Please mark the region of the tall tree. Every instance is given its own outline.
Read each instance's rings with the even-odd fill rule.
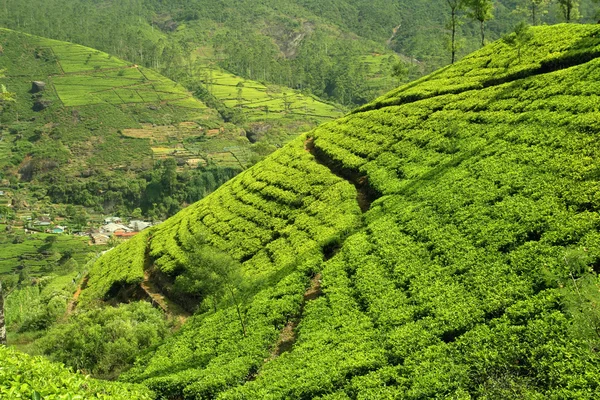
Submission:
[[[531,18],[531,23],[533,26],[538,25],[540,19],[543,14],[547,13],[547,8],[551,0],[523,0],[521,4],[517,7],[517,11]]]
[[[451,12],[450,28],[451,30],[451,63],[453,64],[456,59],[457,48],[456,39],[456,33],[458,26],[459,22],[459,18],[458,13],[464,6],[465,0],[445,0],[450,8]]]
[[[577,19],[579,15],[578,13],[579,5],[579,0],[557,0],[562,12],[566,22],[571,22],[571,20]]]
[[[481,43],[482,47],[485,45],[485,23],[493,18],[493,10],[494,6],[492,0],[466,0],[466,5],[468,9],[468,14],[469,18],[479,22],[480,26]]]
[[[397,61],[392,67],[391,75],[397,79],[398,81],[398,85],[400,85],[404,79],[408,76],[409,72],[408,65],[401,60]]]
[[[533,39],[533,34],[532,34],[530,26],[523,21],[516,25],[513,32],[509,34],[504,36],[502,40],[507,44],[517,49],[518,60],[520,60],[521,56],[521,50],[527,43]]]

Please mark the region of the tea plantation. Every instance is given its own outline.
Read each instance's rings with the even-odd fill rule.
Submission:
[[[599,143],[600,119],[600,26],[566,25],[532,28],[518,47],[513,36],[487,46],[456,64],[388,94],[341,119],[326,124],[302,136],[149,232],[105,254],[92,267],[78,307],[85,310],[103,300],[109,302],[151,280],[164,294],[194,313],[177,332],[139,358],[134,367],[120,376],[121,381],[146,385],[162,399],[390,399],[469,398],[590,399],[600,398],[600,308],[600,191]]]

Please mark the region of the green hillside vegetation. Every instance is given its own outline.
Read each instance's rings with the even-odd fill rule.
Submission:
[[[133,398],[138,399],[153,399],[152,394],[145,388],[105,382],[94,380],[82,375],[74,374],[59,364],[53,364],[40,357],[30,357],[0,345],[0,357],[2,364],[0,371],[0,395],[5,398],[48,399],[72,399],[83,398],[116,399],[129,400]]]
[[[143,356],[119,379],[146,385],[164,398],[280,399],[463,398],[598,398],[600,389],[598,268],[600,257],[597,132],[600,28],[593,25],[564,25],[519,30],[523,43],[517,47],[516,32],[451,66],[378,99],[342,119],[324,125],[304,135],[159,226],[142,239],[115,248],[93,264],[78,306],[82,311],[101,300],[112,301],[150,283],[167,298],[193,313],[180,330]]]
[[[228,107],[242,109],[248,121],[261,121],[276,120],[291,116],[295,119],[301,116],[322,122],[342,116],[342,110],[337,106],[325,103],[315,98],[284,87],[271,85],[267,86],[258,82],[244,79],[223,70],[206,67],[201,73],[203,77],[201,81],[207,89],[209,93],[221,101]]]
[[[237,127],[228,126],[215,138],[207,140],[206,130],[224,125],[216,111],[209,109],[181,86],[149,69],[135,66],[96,50],[72,44],[23,34],[4,29],[0,33],[1,56],[0,65],[6,76],[1,83],[16,94],[16,102],[4,104],[0,121],[0,151],[4,155],[0,160],[2,179],[36,211],[36,204],[48,201],[77,204],[109,212],[120,210],[124,215],[141,206],[144,213],[158,217],[175,213],[185,202],[196,201],[260,156],[252,151],[247,138],[240,138]],[[152,178],[163,173],[164,164],[155,164],[157,160],[170,159],[176,160],[177,173],[174,178],[190,189],[183,192],[180,186],[150,204],[141,204],[141,198],[152,199]],[[227,147],[239,148],[239,160],[232,156],[234,163],[224,163],[213,154],[231,154]],[[42,81],[47,85],[39,93],[32,93],[32,81]],[[31,184],[18,187],[16,183],[18,178]],[[208,170],[195,169],[209,166]]]
[[[0,68],[5,76],[1,81],[15,96],[16,102],[5,102],[0,122],[0,177],[9,181],[15,191],[17,180],[33,183],[18,190],[33,205],[48,199],[55,203],[78,204],[101,212],[127,214],[139,207],[145,217],[158,218],[172,215],[186,204],[195,202],[227,180],[302,132],[313,128],[319,123],[342,115],[341,109],[294,90],[278,86],[267,86],[223,72],[211,88],[219,87],[214,96],[192,84],[194,93],[207,99],[213,108],[209,108],[183,87],[151,69],[129,63],[95,49],[0,28]],[[172,170],[168,160],[174,161],[176,174],[168,179],[177,182],[160,188],[161,175]],[[234,86],[235,100],[231,100],[230,83]],[[245,82],[246,88],[237,88],[239,82]],[[39,88],[32,82],[43,81]]]
[[[3,232],[0,242],[0,274],[5,274],[17,269],[27,268],[28,273],[36,275],[51,271],[57,264],[72,258],[78,263],[85,264],[89,248],[88,244],[89,238],[85,237],[77,237],[64,235],[46,234],[41,233],[33,235],[28,235],[16,229],[12,232],[5,232],[6,226],[0,225]]]
[[[448,1],[378,0],[266,0],[261,2],[224,0],[217,3],[207,0],[180,0],[165,2],[157,0],[127,0],[116,2],[104,0],[94,3],[84,0],[34,0],[30,1],[6,0],[0,22],[5,27],[62,40],[73,41],[114,54],[143,66],[151,67],[191,89],[198,83],[199,70],[212,65],[204,60],[195,60],[196,51],[201,48],[221,68],[246,79],[287,86],[338,103],[350,106],[361,105],[393,88],[394,84],[387,79],[390,73],[389,56],[412,66],[409,77],[416,78],[450,63],[450,27],[451,13]],[[496,40],[509,31],[518,21],[525,20],[534,25],[558,23],[566,19],[564,4],[571,7],[570,22],[596,22],[597,5],[594,0],[562,1],[499,0],[493,2],[492,19],[486,19],[483,24],[486,41]],[[481,26],[468,6],[474,2],[459,1],[456,49],[459,58],[481,47]],[[377,70],[386,70],[386,80],[372,69],[372,54],[382,54]],[[487,0],[478,4],[491,3]]]

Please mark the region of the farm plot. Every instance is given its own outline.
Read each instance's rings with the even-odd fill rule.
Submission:
[[[341,116],[344,112],[339,107],[324,102],[292,89],[271,85],[267,86],[259,82],[245,79],[216,68],[208,67],[202,73],[201,79],[211,94],[220,100],[227,106],[233,108],[238,107],[243,109],[249,120],[281,119],[282,114],[302,115],[319,119],[321,122]]]

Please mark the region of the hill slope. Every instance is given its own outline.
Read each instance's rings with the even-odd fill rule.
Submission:
[[[387,95],[344,118],[322,126],[289,145],[150,232],[111,251],[94,265],[80,306],[136,286],[145,279],[155,280],[166,294],[186,307],[189,299],[176,290],[183,277],[201,276],[206,265],[196,260],[207,246],[198,246],[197,235],[239,262],[244,284],[233,285],[226,275],[222,285],[235,288],[212,310],[207,292],[198,294],[201,309],[178,332],[121,378],[146,384],[168,398],[321,398],[326,399],[471,397],[494,398],[595,398],[599,396],[598,320],[598,269],[600,264],[598,139],[600,27],[564,25],[533,29],[533,38],[521,50],[499,41],[445,69]]]
[[[0,82],[15,94],[16,101],[2,105],[0,120],[0,188],[4,190],[12,184],[16,194],[16,182],[32,182],[31,193],[22,189],[18,192],[34,211],[40,211],[33,203],[49,199],[55,203],[77,204],[108,213],[118,212],[126,215],[140,206],[146,216],[172,215],[182,204],[196,201],[225,181],[298,134],[342,114],[337,108],[290,89],[266,86],[223,73],[223,81],[213,82],[214,87],[225,88],[220,100],[237,103],[255,117],[247,119],[259,122],[249,137],[241,126],[225,122],[216,110],[208,107],[179,84],[149,69],[124,61],[95,49],[0,28],[0,70],[5,76]],[[151,187],[166,167],[157,163],[169,160],[176,162],[175,183],[166,191]],[[282,126],[289,128],[283,135]],[[255,141],[265,141],[254,146]]]

